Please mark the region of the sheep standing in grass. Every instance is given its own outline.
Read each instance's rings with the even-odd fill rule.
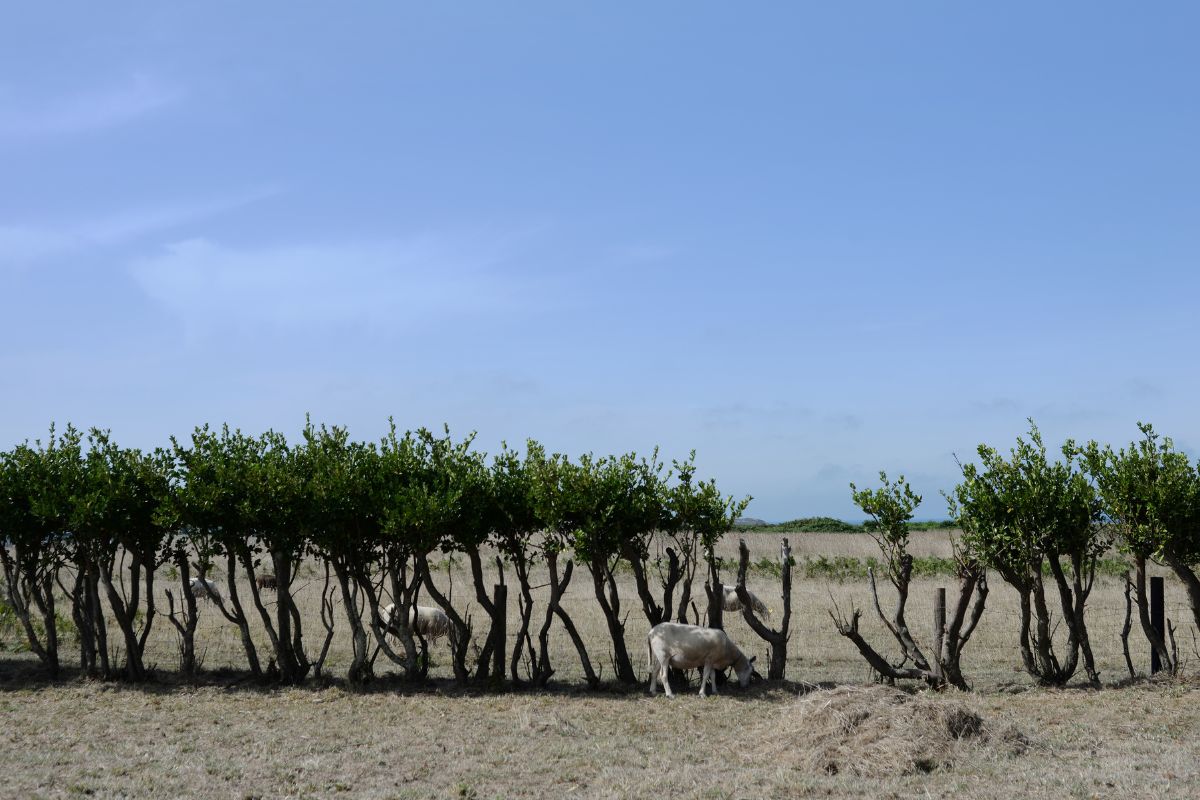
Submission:
[[[743,606],[737,594],[736,587],[723,584],[723,610],[733,612],[738,612],[742,610]],[[770,616],[770,610],[754,593],[747,589],[752,610],[761,616]]]
[[[409,607],[409,623],[412,630],[431,641],[449,634],[451,627],[451,621],[447,614],[439,608],[424,606],[418,606],[415,608]],[[395,635],[400,635],[393,622],[397,607],[392,603],[384,607],[381,614],[384,626],[387,630]]]
[[[223,597],[216,582],[208,579],[198,577],[190,579],[190,588],[193,595],[197,600],[211,600],[219,603],[223,603]]]
[[[706,682],[710,683],[713,695],[717,694],[715,678],[715,671],[733,667],[741,687],[746,687],[754,673],[753,664],[755,657],[748,658],[723,630],[670,622],[664,622],[652,628],[648,635],[647,647],[650,672],[650,693],[655,694],[657,679],[661,679],[666,695],[671,698],[673,694],[668,681],[669,668],[686,669],[703,668],[699,694],[703,697]]]

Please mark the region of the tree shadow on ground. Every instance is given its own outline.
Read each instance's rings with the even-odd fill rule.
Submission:
[[[474,697],[503,696],[582,696],[620,700],[649,697],[646,682],[627,684],[610,681],[591,689],[585,683],[553,682],[544,687],[506,683],[499,686],[485,682],[458,685],[452,679],[432,678],[409,682],[400,672],[385,672],[363,686],[352,687],[341,677],[325,675],[319,678],[310,677],[298,686],[284,686],[268,679],[256,678],[246,671],[229,668],[206,670],[190,679],[173,670],[151,669],[149,680],[135,684],[118,678],[107,680],[89,678],[76,666],[64,666],[58,678],[51,678],[36,659],[16,655],[0,656],[0,693],[36,690],[76,685],[95,684],[118,690],[139,692],[151,695],[166,695],[202,688],[213,688],[255,694],[269,694],[283,690],[319,692],[334,688],[362,695]],[[728,681],[722,688],[720,697],[735,700],[754,700],[781,694],[798,695],[835,686],[834,682],[774,681],[753,681],[745,690]],[[675,688],[679,694],[688,694],[688,687],[699,686],[697,680]]]

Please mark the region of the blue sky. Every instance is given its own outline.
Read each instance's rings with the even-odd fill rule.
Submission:
[[[392,414],[400,425],[476,430],[484,450],[533,436],[557,451],[698,450],[700,466],[729,492],[755,495],[749,513],[772,520],[817,513],[856,518],[846,483],[869,482],[880,468],[906,473],[927,499],[920,515],[940,518],[956,466],[980,441],[1007,446],[1033,415],[1051,443],[1069,437],[1127,442],[1144,418],[1194,452],[1200,444],[1198,334],[1200,223],[1200,12],[1194,4],[1028,3],[601,3],[317,4],[212,2],[200,4],[23,4],[0,30],[0,447],[40,434],[51,420],[109,427],[125,443],[150,447],[205,421],[297,432],[306,413],[374,439]]]

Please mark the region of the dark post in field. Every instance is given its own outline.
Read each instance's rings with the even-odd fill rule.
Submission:
[[[493,637],[492,655],[493,659],[492,679],[498,684],[503,682],[505,671],[505,659],[507,636],[506,632],[507,612],[507,586],[503,583],[493,585],[493,603],[497,612],[493,619],[492,633]]]
[[[1165,641],[1166,631],[1164,605],[1164,578],[1160,576],[1152,576],[1150,580],[1151,625],[1160,638]],[[1160,655],[1157,648],[1151,647],[1151,675],[1159,672],[1162,668]]]
[[[946,590],[943,586],[936,590],[933,616],[934,632],[934,655],[932,667],[935,675],[939,680],[943,678],[942,671],[942,660],[943,644],[945,637],[946,609]]]

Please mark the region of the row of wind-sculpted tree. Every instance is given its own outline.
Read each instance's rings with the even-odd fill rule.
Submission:
[[[189,439],[149,453],[117,446],[105,431],[68,429],[0,456],[0,539],[7,601],[34,651],[51,674],[60,671],[60,613],[55,596],[66,597],[79,642],[81,668],[90,675],[146,679],[146,643],[156,618],[162,614],[177,631],[182,672],[198,670],[196,583],[223,567],[224,581],[213,603],[228,622],[238,627],[249,673],[293,684],[324,668],[340,603],[353,650],[347,679],[355,685],[370,680],[379,651],[401,666],[409,677],[421,677],[429,664],[424,640],[406,623],[422,592],[447,613],[455,679],[503,679],[506,666],[514,681],[545,685],[553,673],[548,642],[556,619],[570,636],[589,685],[601,678],[561,600],[579,565],[585,568],[609,631],[616,678],[627,683],[637,680],[626,642],[618,569],[631,568],[641,609],[650,625],[671,620],[699,622],[694,596],[707,589],[719,619],[721,592],[714,546],[746,507],[695,476],[694,456],[665,472],[656,455],[565,458],[530,440],[522,454],[505,447],[491,461],[464,441],[422,430],[401,434],[393,427],[380,442],[354,441],[343,428],[308,425],[296,445],[274,431],[255,437],[227,428],[198,428]],[[437,554],[456,554],[469,564],[476,602],[488,621],[484,646],[471,658],[472,620],[456,607],[434,567]],[[298,569],[305,558],[315,558],[325,576],[320,605],[321,647],[309,648],[296,596]],[[505,609],[494,602],[485,583],[484,558],[494,552],[502,584],[508,571],[515,577],[520,621],[513,649],[505,664]],[[538,564],[548,573],[549,597],[536,621],[531,571]],[[400,645],[393,648],[381,609],[385,594],[393,598]],[[256,613],[270,642],[266,667],[249,622]],[[166,612],[155,604],[155,586],[165,569],[173,585],[165,590]],[[258,578],[273,575],[278,598],[265,602]],[[121,637],[121,647],[109,647],[110,622]]]
[[[429,668],[426,642],[405,621],[423,593],[451,619],[451,658],[455,680],[486,679],[545,685],[554,673],[548,641],[556,621],[569,636],[588,684],[598,685],[601,675],[561,600],[579,565],[586,572],[609,634],[615,677],[630,684],[638,679],[626,643],[627,603],[636,603],[649,626],[665,621],[701,622],[700,599],[707,625],[722,626],[723,589],[715,546],[746,507],[696,476],[693,457],[665,471],[656,454],[567,458],[530,441],[522,453],[505,447],[491,459],[447,433],[391,431],[378,442],[354,441],[343,428],[308,425],[297,444],[272,431],[256,437],[228,429],[197,428],[189,440],[150,452],[119,447],[105,431],[64,431],[0,454],[0,552],[5,582],[4,602],[48,672],[58,674],[61,615],[69,611],[86,674],[146,679],[145,649],[155,620],[162,615],[176,630],[182,672],[198,671],[196,578],[225,575],[215,608],[238,629],[249,673],[293,684],[323,671],[341,605],[351,644],[349,682],[368,682],[380,652],[416,680]],[[1084,617],[1099,558],[1114,544],[1129,554],[1140,627],[1169,670],[1178,666],[1173,635],[1151,625],[1146,594],[1146,563],[1166,563],[1184,584],[1200,624],[1200,468],[1144,424],[1141,439],[1124,449],[1067,442],[1051,460],[1036,426],[1006,455],[983,444],[947,500],[963,535],[954,543],[959,584],[941,640],[922,647],[904,616],[913,571],[908,524],[921,501],[902,477],[870,490],[851,486],[853,500],[873,521],[887,577],[897,594],[894,612],[885,614],[871,573],[874,608],[900,649],[900,660],[891,661],[859,632],[860,611],[831,610],[836,626],[883,677],[967,687],[960,658],[985,609],[990,571],[1014,589],[1020,600],[1019,652],[1025,670],[1042,683],[1065,684],[1082,666],[1090,683],[1099,683]],[[749,551],[742,543],[736,588],[747,624],[771,647],[770,679],[784,678],[791,611],[791,557],[785,539],[781,557],[782,621],[774,630],[756,616],[745,587]],[[455,554],[469,564],[475,603],[484,615],[487,633],[472,653],[473,620],[455,604],[435,565],[440,554]],[[307,644],[296,579],[306,557],[322,571],[319,648]],[[504,595],[489,594],[483,561],[494,556],[500,582],[514,576],[520,622],[508,654]],[[270,644],[265,664],[250,628],[256,614]],[[390,638],[382,606],[391,597],[398,638]],[[264,574],[274,577],[278,597],[268,603],[259,584]],[[629,570],[637,598],[623,597],[618,574]],[[166,581],[164,610],[156,605],[156,580]],[[544,604],[534,604],[534,588],[548,588]]]
[[[1168,671],[1177,671],[1179,661],[1171,623],[1162,631],[1152,625],[1146,589],[1146,566],[1151,561],[1167,565],[1185,586],[1196,623],[1200,628],[1200,467],[1147,424],[1139,424],[1141,438],[1123,449],[1066,441],[1057,460],[1049,459],[1040,431],[1034,424],[1006,455],[984,444],[978,447],[978,463],[960,464],[963,480],[946,496],[951,514],[963,532],[954,549],[959,586],[941,639],[922,649],[904,617],[912,572],[908,524],[921,500],[903,478],[892,482],[881,472],[882,488],[861,491],[851,484],[854,501],[871,519],[887,576],[897,594],[895,609],[889,617],[881,607],[873,572],[869,579],[876,612],[900,648],[900,662],[891,662],[860,635],[857,608],[847,617],[836,607],[830,612],[840,633],[853,642],[871,666],[887,679],[912,678],[967,688],[960,657],[983,613],[988,591],[987,572],[995,573],[1018,594],[1020,611],[1018,645],[1023,668],[1041,684],[1066,684],[1082,665],[1089,684],[1100,685],[1086,622],[1087,601],[1095,583],[1099,559],[1115,546],[1132,561],[1132,578],[1126,574],[1127,621],[1122,635],[1127,669],[1134,676],[1128,641],[1131,589],[1142,631]],[[1054,631],[1060,623],[1067,633],[1056,652]]]

